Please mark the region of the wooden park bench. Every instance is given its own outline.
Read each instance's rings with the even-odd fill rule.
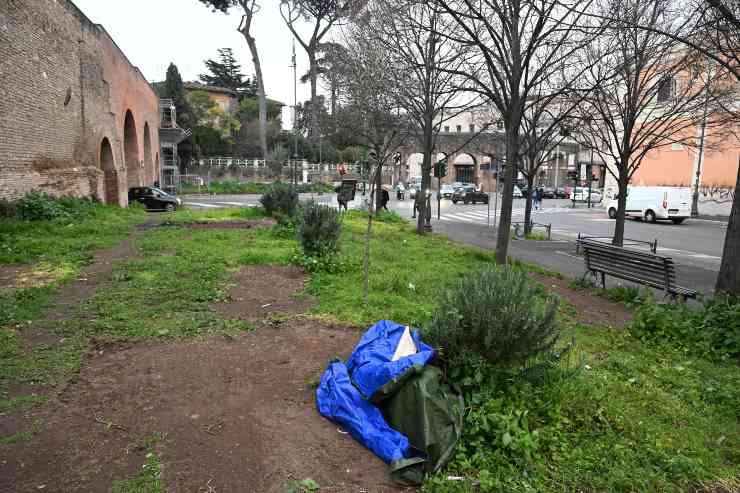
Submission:
[[[628,249],[597,241],[581,240],[579,245],[584,254],[585,265],[587,270],[584,276],[589,273],[595,276],[601,274],[602,285],[605,289],[605,276],[607,275],[659,289],[672,297],[695,298],[698,292],[677,285],[675,281],[675,266],[671,258],[640,251]]]

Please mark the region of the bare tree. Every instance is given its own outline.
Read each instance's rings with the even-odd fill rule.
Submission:
[[[443,122],[470,108],[469,102],[461,98],[458,88],[461,84],[461,78],[457,73],[464,69],[466,54],[452,41],[441,33],[447,31],[442,14],[427,3],[410,0],[374,0],[354,24],[355,35],[373,39],[376,48],[384,59],[386,76],[392,80],[394,89],[390,94],[396,98],[398,106],[418,128],[415,137],[423,150],[422,175],[422,190],[430,190],[436,140]],[[419,210],[417,230],[420,234],[424,232],[424,225],[428,223],[427,208],[421,203],[426,201],[426,193],[416,195],[416,205]]]
[[[280,12],[287,26],[295,38],[307,53],[309,60],[309,70],[308,74],[311,87],[311,107],[308,137],[311,142],[317,139],[320,131],[319,127],[317,90],[320,67],[317,55],[321,49],[322,41],[334,26],[343,19],[353,14],[364,3],[357,0],[280,0]],[[312,22],[312,28],[308,37],[302,37],[299,31],[301,22]]]
[[[267,157],[268,150],[267,145],[267,103],[266,94],[260,59],[256,44],[256,40],[251,33],[252,22],[255,14],[259,12],[261,6],[254,0],[198,0],[201,2],[225,13],[232,7],[240,6],[243,14],[239,25],[237,29],[245,39],[248,45],[252,58],[255,70],[255,77],[257,84],[257,91],[259,106],[259,134],[262,157]]]
[[[618,208],[609,214],[616,220],[613,241],[615,245],[623,245],[627,188],[631,178],[651,151],[678,144],[692,146],[696,143],[695,128],[702,116],[704,106],[708,101],[714,110],[722,99],[724,92],[714,86],[697,70],[695,53],[685,49],[678,43],[657,33],[636,27],[640,25],[664,26],[670,21],[666,17],[666,6],[670,0],[643,2],[635,0],[608,0],[602,6],[606,15],[615,20],[605,34],[585,50],[588,69],[583,72],[583,81],[591,87],[584,104],[579,106],[579,131],[576,135],[584,146],[600,156],[603,161],[615,164],[606,168],[618,183]],[[646,220],[654,219],[654,212],[649,211]],[[714,118],[713,124],[719,126],[722,118]]]
[[[594,34],[586,14],[592,0],[557,1],[553,0],[431,0],[436,8],[453,20],[455,27],[444,34],[461,46],[475,50],[476,55],[469,58],[466,69],[458,73],[468,78],[465,89],[479,94],[486,98],[500,115],[504,125],[506,150],[506,169],[501,213],[496,248],[498,261],[504,264],[507,260],[513,200],[513,191],[520,158],[520,130],[529,95],[552,77]]]
[[[521,131],[522,151],[522,158],[520,170],[527,181],[528,189],[525,205],[525,234],[531,233],[531,224],[533,189],[536,178],[544,164],[552,161],[552,152],[569,136],[568,117],[575,109],[574,100],[562,94],[556,97],[549,94],[538,94],[531,97],[527,108],[522,117]],[[575,101],[580,101],[579,97]]]
[[[387,165],[407,137],[410,129],[407,118],[399,112],[393,79],[388,74],[386,61],[383,56],[383,51],[375,39],[364,36],[361,29],[351,28],[345,34],[346,58],[341,65],[343,69],[341,96],[344,104],[337,112],[337,121],[356,135],[359,143],[369,149],[369,173],[371,186],[363,265],[363,284],[364,302],[368,304],[369,288],[370,246],[372,234],[372,223],[376,204],[375,193],[380,185],[383,167]]]

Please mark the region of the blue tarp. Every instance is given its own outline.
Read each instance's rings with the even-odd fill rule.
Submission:
[[[334,361],[323,375],[317,393],[317,404],[319,412],[327,418],[339,424],[357,440],[366,446],[387,463],[395,462],[406,458],[410,453],[409,441],[405,436],[388,426],[379,409],[374,405],[364,399],[350,381],[346,366],[340,361]]]
[[[370,328],[362,337],[347,362],[347,368],[352,381],[366,399],[370,399],[384,386],[403,377],[413,367],[419,368],[424,366],[434,357],[434,350],[421,341],[418,331],[412,329],[410,333],[418,351],[416,354],[392,361],[395,351],[404,332],[405,326],[386,320],[382,320]]]
[[[417,331],[412,331],[411,335],[419,352],[392,362],[395,352],[406,327],[386,320],[377,323],[364,334],[349,359],[346,366],[340,361],[333,361],[322,377],[317,392],[317,406],[320,413],[327,418],[339,424],[355,438],[388,463],[393,463],[401,460],[418,456],[419,452],[412,449],[406,436],[389,427],[379,409],[368,399],[386,384],[400,378],[411,369],[424,366],[434,355],[433,349],[421,342]]]
[[[421,485],[425,472],[437,472],[448,462],[461,435],[464,405],[461,397],[445,384],[440,370],[427,365],[434,356],[434,350],[422,342],[417,331],[413,330],[404,338],[405,326],[384,320],[371,327],[361,338],[346,364],[338,360],[332,362],[322,377],[317,392],[317,408],[322,415],[339,424],[357,440],[390,465],[391,476],[398,484]],[[392,361],[398,349],[398,361]],[[410,345],[409,335],[414,344]]]

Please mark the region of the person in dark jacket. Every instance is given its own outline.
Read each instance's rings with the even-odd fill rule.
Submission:
[[[386,209],[384,210],[388,211],[387,204],[389,202],[390,198],[388,190],[387,191],[384,187],[382,190],[381,197],[381,208]]]

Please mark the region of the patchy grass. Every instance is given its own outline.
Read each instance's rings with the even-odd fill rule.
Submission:
[[[161,461],[156,449],[156,445],[160,442],[161,438],[160,434],[155,434],[144,439],[143,447],[146,451],[145,462],[142,466],[140,471],[134,476],[128,479],[114,481],[112,488],[112,493],[160,493],[164,491],[161,479]]]
[[[446,475],[458,475],[481,481],[482,491],[673,491],[735,484],[740,474],[740,374],[736,361],[710,361],[672,344],[646,344],[628,333],[582,326],[568,307],[561,309],[560,320],[564,340],[574,339],[586,366],[573,376],[539,386],[517,378],[493,379],[468,396],[469,406],[464,438],[451,465],[438,477],[429,478],[424,490],[438,492],[466,491],[466,483],[446,481]],[[210,309],[211,302],[224,298],[227,281],[240,266],[258,264],[288,265],[299,245],[287,226],[230,230],[182,228],[182,222],[244,219],[243,214],[258,214],[260,209],[179,211],[172,216],[172,227],[151,229],[136,241],[142,256],[115,266],[112,282],[79,307],[77,315],[64,324],[49,324],[46,329],[65,342],[24,350],[23,335],[28,320],[39,319],[42,309],[32,306],[54,292],[26,290],[0,333],[0,389],[9,383],[53,384],[76,374],[92,342],[167,340],[205,337],[215,333],[231,335],[251,328],[242,323],[224,319]],[[362,259],[366,221],[362,212],[345,213],[338,260],[347,268],[338,273],[315,272],[305,291],[316,297],[315,316],[365,327],[383,317],[419,326],[430,318],[440,289],[494,261],[493,253],[459,245],[439,235],[418,237],[407,224],[376,221],[371,244],[370,303],[362,303]],[[160,491],[159,458],[153,450],[146,467],[136,477],[116,482],[114,492]],[[44,401],[0,399],[0,412],[23,409]],[[518,267],[548,275],[559,275],[521,262],[511,262]],[[80,238],[79,245],[92,245],[92,240]],[[313,378],[304,385],[313,387],[318,379]]]
[[[0,219],[0,268],[5,264],[37,264],[39,269],[50,274],[43,282],[20,289],[0,291],[0,327],[38,319],[46,308],[58,285],[74,277],[84,265],[90,261],[95,250],[113,247],[129,234],[135,225],[146,219],[146,213],[140,208],[122,209],[118,207],[98,204],[86,208],[85,215],[80,219],[41,221],[27,221],[12,219]]]
[[[242,208],[235,208],[213,209],[202,210],[196,209],[184,209],[173,215],[169,218],[166,224],[177,224],[196,223],[228,221],[260,219],[268,217],[263,207],[244,207]]]

